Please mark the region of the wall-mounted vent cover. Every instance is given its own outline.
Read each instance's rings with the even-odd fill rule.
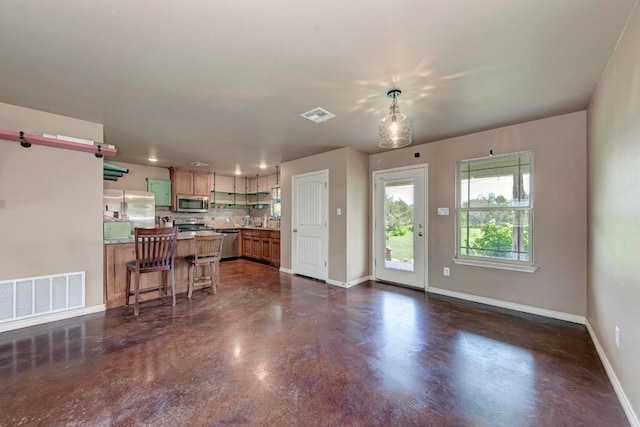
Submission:
[[[300,115],[307,119],[316,123],[321,123],[326,121],[337,116],[320,107],[311,110]]]
[[[84,307],[85,303],[85,272],[76,272],[19,279],[8,281],[0,281],[0,323]]]
[[[195,161],[195,162],[190,163],[191,166],[196,167],[205,167],[209,166],[209,164]]]

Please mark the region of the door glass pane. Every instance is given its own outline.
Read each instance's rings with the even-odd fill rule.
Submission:
[[[414,190],[413,179],[405,180],[390,181],[384,182],[385,251],[385,268],[414,272],[414,236],[413,232],[414,216],[413,202]]]

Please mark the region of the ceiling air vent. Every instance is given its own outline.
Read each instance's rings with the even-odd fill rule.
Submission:
[[[318,123],[324,122],[330,119],[335,117],[335,115],[322,108],[318,107],[302,114],[301,116],[313,122]]]
[[[190,163],[191,166],[196,167],[205,167],[209,166],[209,164],[195,161],[195,162]]]

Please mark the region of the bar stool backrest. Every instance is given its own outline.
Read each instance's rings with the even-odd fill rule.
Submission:
[[[178,227],[166,227],[149,229],[141,228],[135,228],[134,232],[136,256],[136,270],[145,272],[171,270],[174,268],[174,259],[177,243]]]

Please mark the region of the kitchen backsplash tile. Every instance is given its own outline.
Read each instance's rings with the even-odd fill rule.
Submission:
[[[156,216],[161,218],[168,217],[172,220],[179,219],[190,219],[194,218],[203,220],[207,226],[214,228],[225,228],[241,226],[245,225],[245,217],[247,214],[247,209],[212,209],[206,213],[188,213],[172,212],[164,208],[160,208],[155,211]],[[250,215],[255,218],[261,218],[268,213],[269,209],[251,209]]]

